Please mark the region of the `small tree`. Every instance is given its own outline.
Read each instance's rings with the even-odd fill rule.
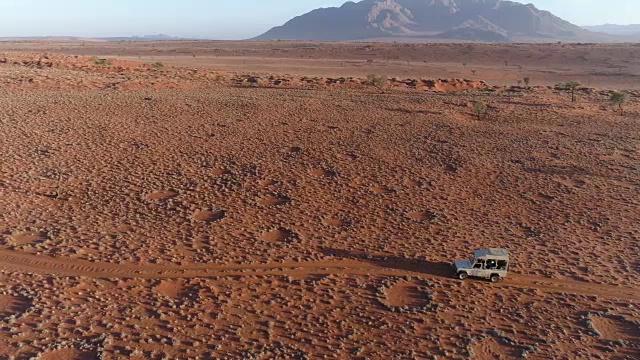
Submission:
[[[383,93],[388,80],[386,76],[382,75],[369,74],[367,77],[366,84],[374,87],[381,91]]]
[[[472,69],[471,71],[474,76],[476,75],[477,70],[476,69]]]
[[[478,118],[478,120],[481,120],[482,116],[484,116],[487,112],[487,106],[485,102],[481,100],[476,100],[473,105],[474,109],[475,112]]]
[[[572,102],[576,102],[575,91],[582,86],[579,82],[575,81],[569,81],[571,82],[556,84],[556,89],[564,90],[572,92],[571,93],[571,100]]]
[[[530,83],[530,79],[529,77],[525,77],[523,80],[526,86],[529,87]]]
[[[582,86],[579,82],[575,81],[571,81],[566,84],[567,88],[571,91],[572,98],[572,102],[576,102],[575,91]]]
[[[618,105],[619,108],[622,115],[624,114],[624,110],[622,106],[624,104],[628,102],[629,98],[629,94],[621,92],[618,92],[614,91],[610,96],[610,100],[614,105]]]

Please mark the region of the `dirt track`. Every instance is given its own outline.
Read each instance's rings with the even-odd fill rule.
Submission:
[[[0,250],[0,270],[15,272],[15,271],[47,275],[118,279],[138,278],[143,279],[180,279],[237,276],[302,275],[368,275],[391,276],[411,276],[429,279],[439,275],[426,274],[430,271],[412,271],[374,266],[368,263],[351,260],[292,263],[288,262],[269,264],[237,265],[193,265],[184,267],[143,265],[137,266],[128,264],[94,263],[85,261],[26,254],[13,251]],[[508,281],[497,285],[535,289],[547,292],[568,293],[606,297],[617,299],[640,300],[640,289],[630,286],[615,286],[511,274]]]

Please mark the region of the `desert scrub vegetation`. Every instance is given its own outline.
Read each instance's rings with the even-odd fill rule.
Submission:
[[[153,62],[155,63],[151,64],[152,67],[157,69],[164,68],[165,65],[161,62]]]
[[[622,92],[615,91],[611,93],[610,97],[610,101],[613,105],[617,105],[619,108],[622,115],[624,114],[624,110],[623,105],[629,101],[629,94]]]
[[[386,85],[388,81],[387,77],[383,75],[369,74],[366,79],[366,84],[373,87],[377,89],[383,93]]]
[[[104,66],[111,66],[112,64],[112,63],[109,59],[101,58],[100,58],[93,56],[91,59],[92,62],[97,65]]]
[[[483,116],[487,114],[488,109],[487,105],[484,101],[480,100],[475,100],[473,104],[473,108],[475,113],[478,118],[478,120],[481,120]]]

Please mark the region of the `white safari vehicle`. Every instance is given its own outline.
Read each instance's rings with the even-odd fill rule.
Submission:
[[[467,260],[456,260],[454,266],[456,275],[459,279],[464,280],[470,276],[488,279],[492,282],[496,282],[507,277],[509,266],[509,251],[502,249],[482,249],[480,250],[475,250],[472,256]]]

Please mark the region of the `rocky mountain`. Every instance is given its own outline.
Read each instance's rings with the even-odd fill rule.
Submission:
[[[498,0],[365,0],[358,2],[348,2],[339,7],[317,9],[292,19],[285,24],[274,28],[254,39],[261,40],[301,40],[342,41],[381,38],[423,38],[467,40],[492,42],[556,40],[592,38],[596,35],[587,30],[572,24],[546,11],[540,10],[531,4],[525,5],[517,2]]]

